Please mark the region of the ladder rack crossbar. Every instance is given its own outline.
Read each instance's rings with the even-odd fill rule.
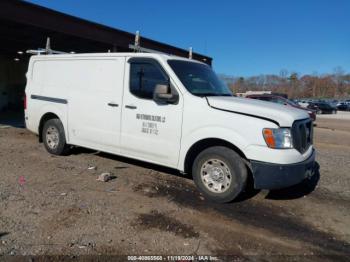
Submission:
[[[172,54],[168,53],[143,47],[142,48],[140,44],[141,40],[140,33],[138,30],[135,35],[135,43],[133,44],[129,44],[128,48],[135,51],[133,52],[141,52],[148,53],[163,54],[170,55]],[[60,54],[68,54],[67,52],[59,51],[51,49],[50,39],[48,36],[46,42],[46,47],[44,48],[40,48],[36,50],[27,50],[26,53],[36,55]],[[192,59],[193,53],[193,51],[192,46],[189,50],[189,59]],[[75,52],[70,52],[73,53]]]

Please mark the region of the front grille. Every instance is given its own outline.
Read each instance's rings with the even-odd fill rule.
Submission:
[[[292,128],[292,133],[293,145],[295,149],[302,153],[306,152],[309,148],[313,142],[313,125],[311,119],[306,119],[304,120],[299,120],[294,122]]]

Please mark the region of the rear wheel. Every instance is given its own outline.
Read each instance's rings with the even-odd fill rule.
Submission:
[[[47,121],[46,121],[43,128],[42,136],[42,140],[44,144],[47,151],[52,154],[57,155],[64,155],[68,153],[69,146],[66,143],[66,141],[64,129],[62,122],[58,119],[51,119]]]
[[[205,197],[210,200],[221,203],[230,202],[240,194],[244,190],[247,179],[247,169],[241,157],[234,151],[226,147],[218,146],[216,147],[211,147],[201,152],[196,158],[193,164],[192,171],[194,181],[198,188]]]

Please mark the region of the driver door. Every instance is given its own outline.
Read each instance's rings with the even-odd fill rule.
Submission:
[[[123,104],[121,139],[121,150],[122,154],[135,158],[173,167],[177,166],[180,148],[182,125],[183,100],[180,94],[176,104],[162,103],[156,103],[153,99],[153,93],[156,85],[169,82],[169,77],[166,72],[162,67],[155,59],[146,58],[132,58],[126,63]]]

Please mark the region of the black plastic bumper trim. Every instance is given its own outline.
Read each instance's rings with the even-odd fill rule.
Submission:
[[[305,178],[310,177],[314,174],[315,166],[315,150],[313,149],[311,156],[306,160],[302,162],[293,164],[289,164],[285,165],[264,162],[254,161],[252,159],[251,164],[254,181],[254,187],[257,189],[279,189],[284,188],[295,185],[303,181]]]

